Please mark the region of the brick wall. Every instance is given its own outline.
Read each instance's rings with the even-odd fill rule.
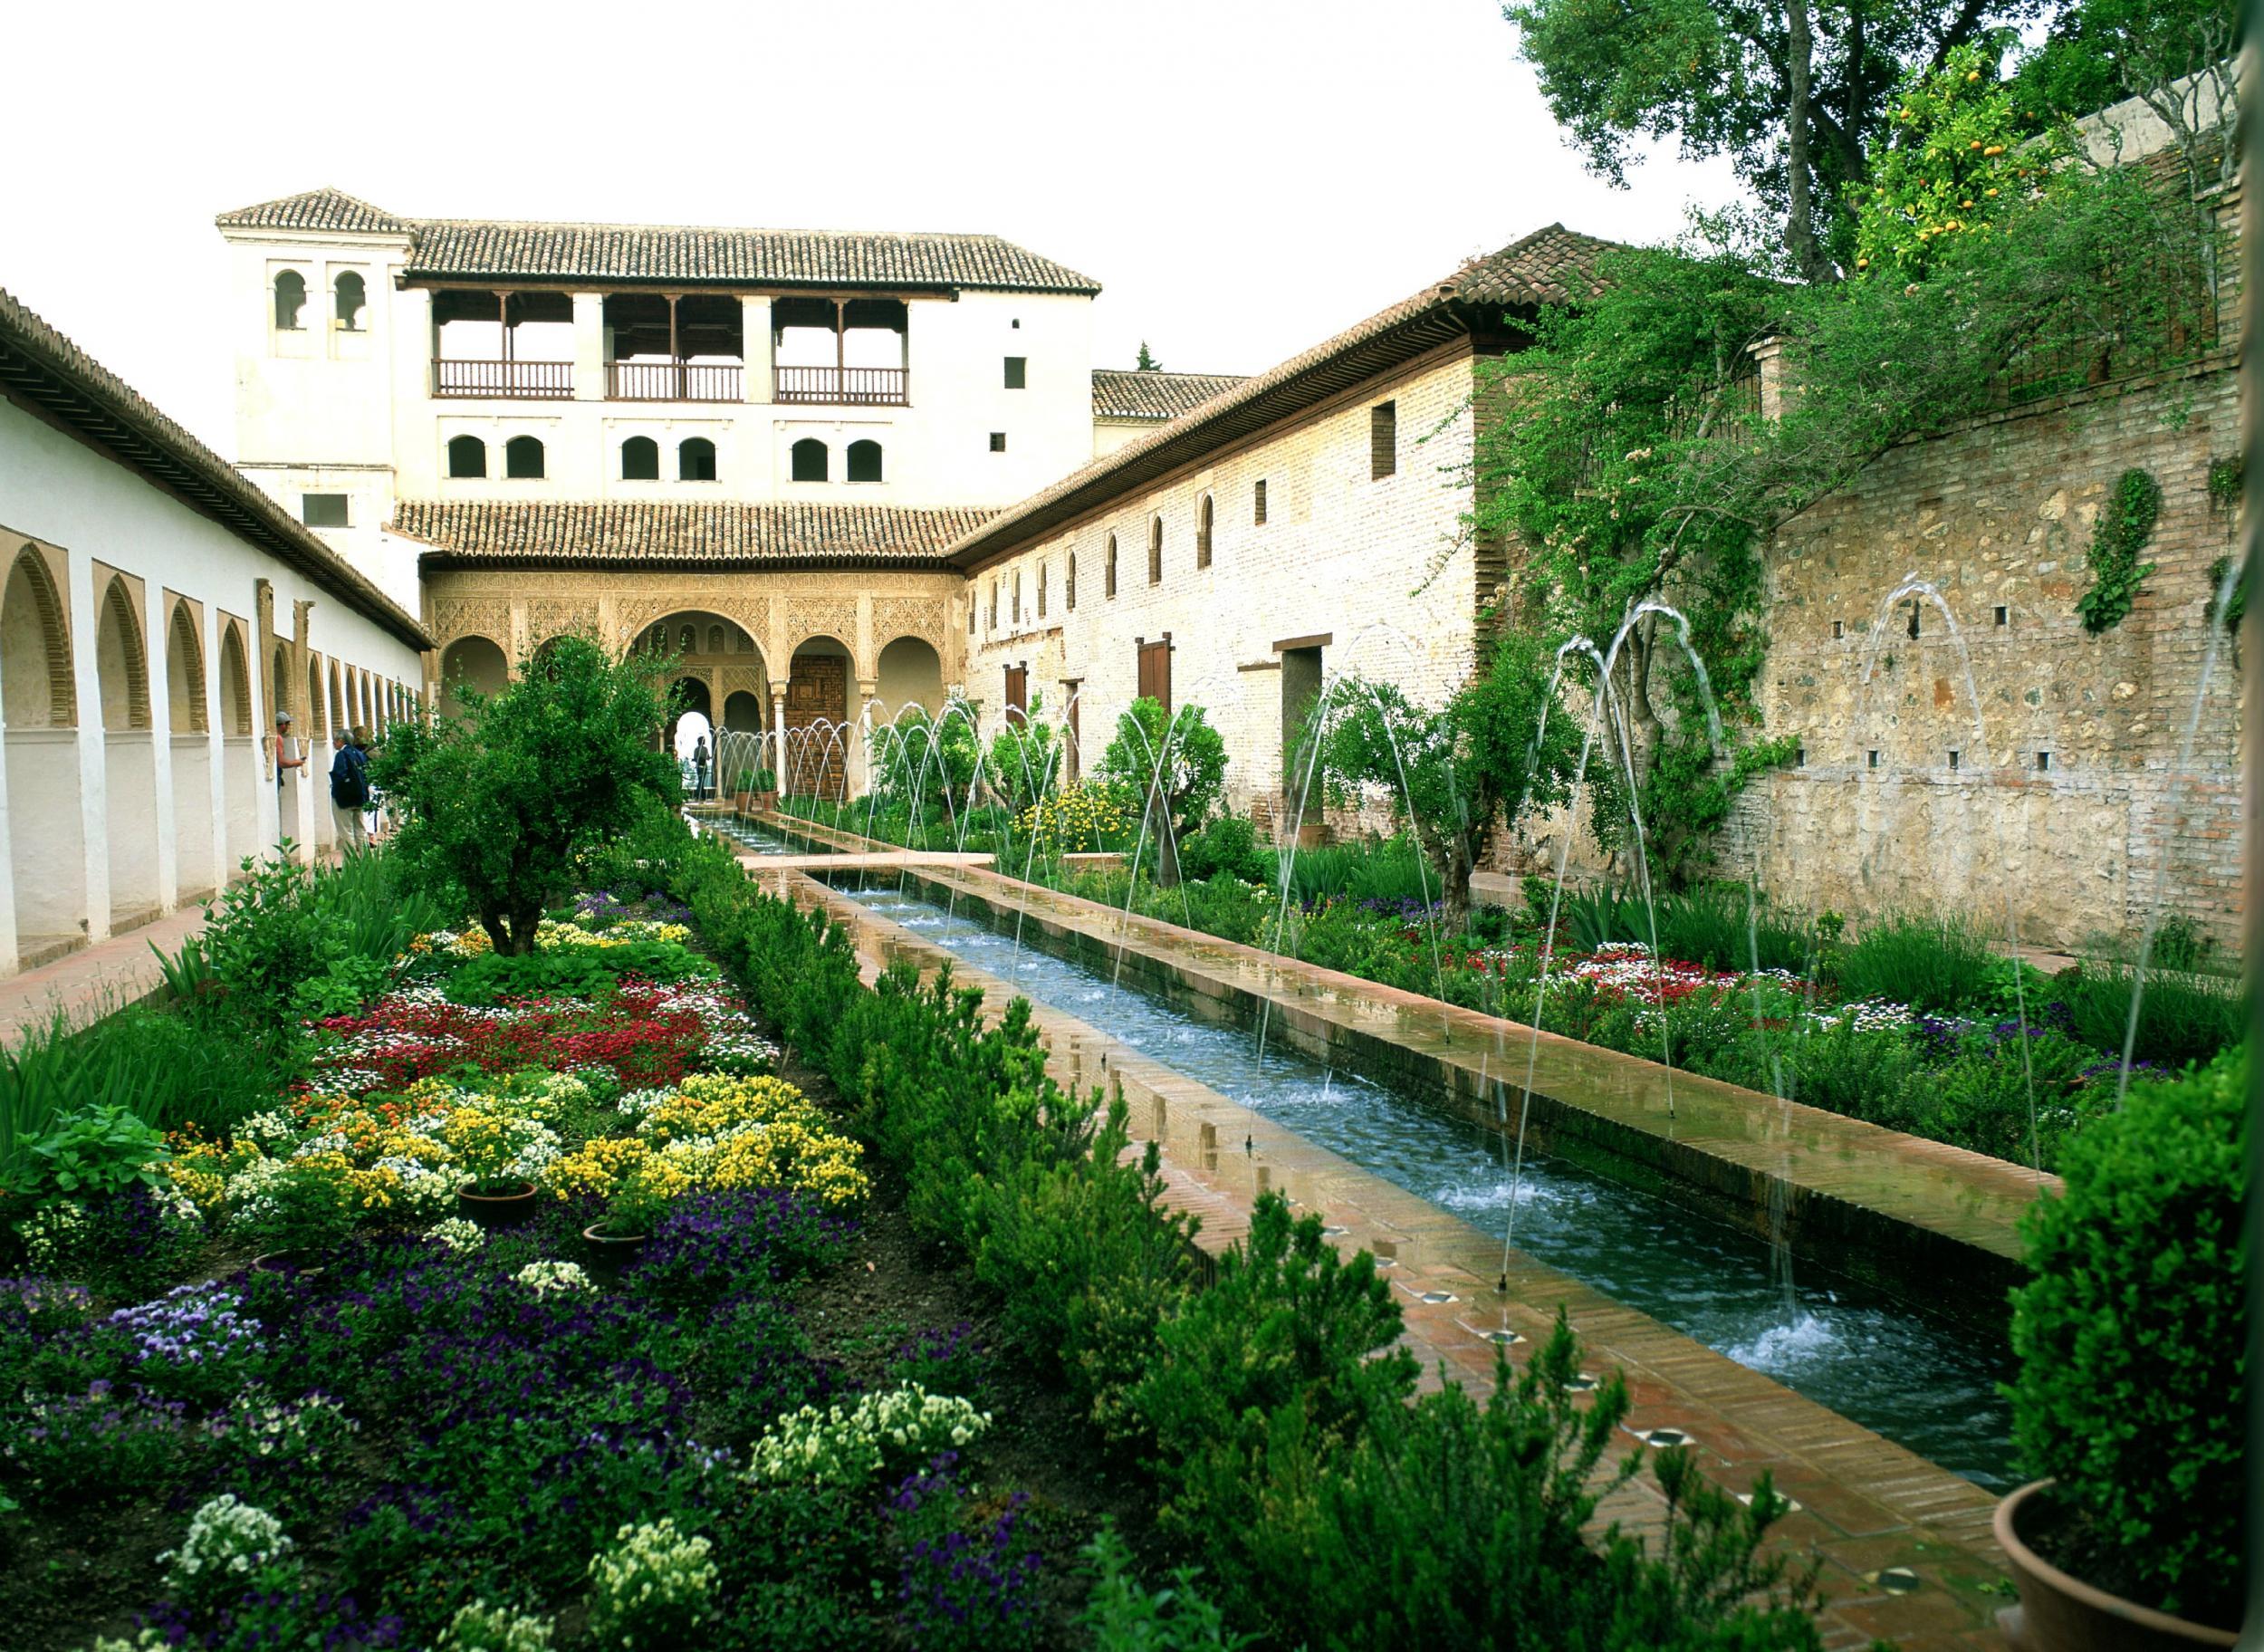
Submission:
[[[2237,376],[2221,361],[1981,421],[1946,436],[1898,447],[1780,533],[1767,565],[1771,640],[1761,696],[1767,733],[1798,735],[1806,764],[1754,787],[1722,848],[1729,860],[1752,856],[1765,888],[1789,903],[1858,914],[1906,904],[1971,912],[1995,929],[2012,922],[2024,942],[2060,946],[2141,927],[2163,878],[2166,908],[2234,943],[2241,912],[2238,671],[2221,646],[2188,764],[2180,756],[2209,647],[2210,566],[2235,551],[2233,512],[2212,505],[2206,488],[2210,461],[2239,452]],[[2157,564],[2129,616],[2101,636],[2083,629],[2074,602],[2091,581],[2085,558],[2100,505],[2125,469],[2150,470],[2163,490],[2160,520],[2143,559]],[[1882,612],[1882,600],[1910,574],[1935,584],[1956,629],[1926,600],[1912,639],[1908,601]]]
[[[1466,347],[1426,360],[1144,489],[973,575],[976,631],[968,639],[967,693],[980,704],[986,730],[998,725],[1005,667],[1024,662],[1050,716],[1061,711],[1064,678],[1080,679],[1079,723],[1089,770],[1137,690],[1137,641],[1171,637],[1174,705],[1201,704],[1228,744],[1230,798],[1238,812],[1275,811],[1281,786],[1282,641],[1328,636],[1322,663],[1329,679],[1348,669],[1391,681],[1422,700],[1442,699],[1472,668],[1477,572],[1460,520],[1468,508],[1472,359]],[[1371,478],[1370,408],[1386,399],[1396,404],[1396,475]],[[1214,502],[1212,565],[1196,568],[1196,511],[1204,494]],[[1163,578],[1148,582],[1148,533],[1157,516],[1163,526]],[[1118,545],[1116,596],[1105,595],[1106,544],[1112,533]],[[1254,484],[1267,481],[1267,522],[1253,522]],[[1077,606],[1068,609],[1064,583],[1071,554],[1076,560]],[[1035,613],[1040,567],[1048,591],[1045,618]],[[993,581],[999,582],[998,626],[990,626]],[[1022,610],[1013,620],[1015,575],[1022,576]]]

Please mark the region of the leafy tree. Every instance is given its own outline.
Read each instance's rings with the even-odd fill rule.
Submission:
[[[466,692],[463,714],[432,725],[396,724],[377,758],[376,775],[405,818],[395,848],[413,883],[475,913],[499,954],[529,954],[544,906],[572,888],[578,858],[679,798],[681,781],[676,758],[658,744],[667,709],[660,688],[666,663],[640,654],[617,661],[591,637],[568,634],[524,658],[518,679],[492,697]]]
[[[913,706],[887,726],[888,733],[875,744],[883,764],[883,776],[876,778],[876,787],[886,796],[899,799],[916,812],[940,808],[950,813],[964,809],[970,802],[981,757],[981,745],[964,703],[955,697],[941,715],[932,716],[922,707]]]
[[[2238,162],[2238,146],[2232,140],[2237,105],[2230,68],[2243,42],[2240,8],[2227,0],[2071,0],[2059,10],[2042,45],[2022,63],[2016,82],[2023,106],[2067,119],[2090,113],[2125,98],[2139,97],[2169,126],[2185,157],[2192,187],[2230,179]]]
[[[1189,705],[1167,715],[1158,701],[1146,696],[1135,700],[1118,720],[1116,735],[1103,754],[1098,775],[1131,800],[1156,837],[1156,880],[1169,888],[1178,882],[1177,842],[1199,829],[1223,794],[1226,757],[1223,741],[1201,706]]]
[[[1032,696],[1026,715],[1010,716],[992,742],[985,766],[992,788],[1018,814],[1059,788],[1061,780],[1062,757],[1056,727],[1043,720],[1042,696]]]
[[[1143,339],[1138,347],[1135,367],[1138,371],[1162,371],[1161,364],[1151,354],[1147,342]]]
[[[1458,935],[1467,927],[1471,878],[1498,821],[1513,826],[1526,812],[1567,801],[1579,743],[1578,724],[1552,700],[1553,662],[1535,634],[1513,631],[1496,641],[1487,670],[1434,710],[1414,704],[1393,684],[1345,679],[1309,735],[1319,742],[1319,767],[1331,801],[1343,805],[1361,786],[1379,787],[1391,800],[1396,815],[1407,823],[1439,879],[1447,927]]]
[[[1835,258],[1847,263],[1853,203],[1868,175],[1870,150],[1894,89],[1912,69],[1940,65],[1951,51],[2037,12],[2037,0],[1789,0],[1783,8],[1746,0],[1657,0],[1637,6],[1614,0],[1510,0],[1503,12],[1519,31],[1519,53],[1535,67],[1550,109],[1596,172],[1623,185],[1634,139],[1674,137],[1688,158],[1728,156],[1737,175],[1772,212],[1783,214],[1793,265],[1809,282],[1829,278]]]

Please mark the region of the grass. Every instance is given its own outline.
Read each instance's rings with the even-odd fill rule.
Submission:
[[[1281,851],[1289,864],[1290,894],[1301,902],[1327,899],[1434,900],[1441,895],[1436,875],[1429,872],[1415,844],[1403,836],[1371,844],[1343,844]]]
[[[2173,1067],[2208,1059],[2241,1039],[2248,1014],[2248,996],[2238,983],[2220,977],[2150,970],[2145,975],[2133,1059]],[[2058,984],[2058,991],[2071,1010],[2074,1036],[2114,1055],[2120,1055],[2128,1032],[2132,999],[2136,982],[2134,967],[2121,962],[2089,960]]]
[[[1840,991],[1847,1001],[1883,999],[1906,1004],[1918,1011],[1946,1013],[1983,996],[1996,957],[1982,931],[1961,917],[1903,913],[1887,915],[1866,924],[1859,939],[1838,957],[1836,972]]]

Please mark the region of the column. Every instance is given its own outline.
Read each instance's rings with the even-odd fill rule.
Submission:
[[[228,763],[226,700],[221,666],[224,624],[218,604],[207,600],[203,606],[202,639],[206,668],[205,676],[206,726],[207,731],[209,805],[212,816],[213,868],[215,892],[226,888],[237,860],[252,847],[230,840],[227,803]]]
[[[156,580],[144,581],[141,622],[145,640],[145,670],[148,681],[156,833],[156,890],[159,914],[170,914],[178,906],[178,866],[171,750],[170,655],[175,642],[164,611],[164,590]]]
[[[272,682],[273,643],[273,591],[270,581],[254,580],[253,641],[250,665],[256,749],[260,754],[254,765],[256,843],[251,851],[264,859],[274,847],[283,832],[273,716],[279,706],[278,686]]]
[[[849,743],[847,767],[848,796],[861,797],[868,792],[870,778],[868,747],[872,704],[878,696],[878,679],[860,677],[857,683],[857,712],[854,734]]]
[[[19,967],[16,912],[14,894],[14,867],[6,772],[5,735],[0,731],[0,979],[14,975]]]
[[[571,297],[574,350],[573,370],[573,399],[579,401],[601,400],[607,396],[606,368],[607,352],[604,333],[602,293],[573,293]]]
[[[773,724],[773,766],[777,774],[780,792],[782,796],[791,790],[787,759],[785,711],[788,686],[784,680],[772,680],[770,685]]]
[[[90,945],[110,938],[111,908],[109,856],[106,732],[98,663],[99,633],[91,562],[85,555],[73,555],[68,560],[66,600],[70,607],[77,713],[76,741],[82,838],[85,935]]]

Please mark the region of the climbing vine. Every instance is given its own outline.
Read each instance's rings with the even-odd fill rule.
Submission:
[[[2153,537],[2163,495],[2159,483],[2148,471],[2134,467],[2122,474],[2099,514],[2087,558],[2094,577],[2092,586],[2077,600],[2077,609],[2087,629],[2096,635],[2112,629],[2129,614],[2144,581],[2154,570],[2155,564],[2137,561]]]

